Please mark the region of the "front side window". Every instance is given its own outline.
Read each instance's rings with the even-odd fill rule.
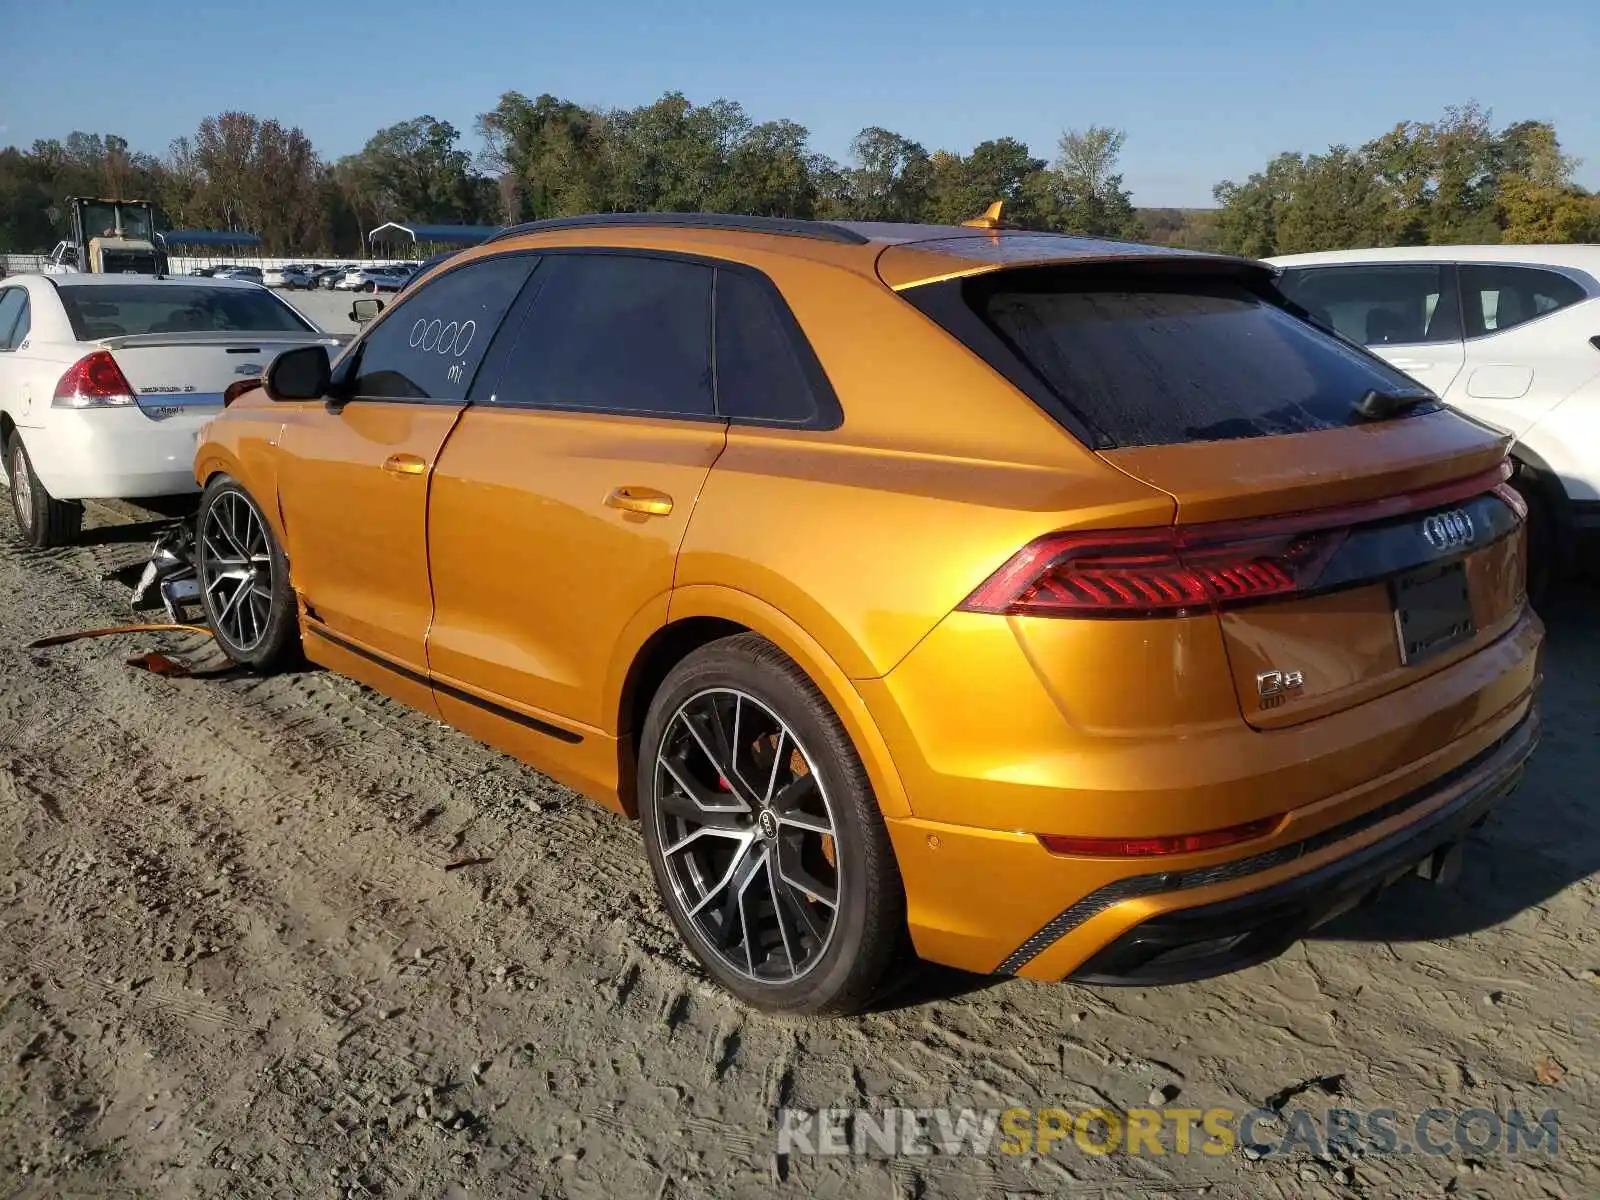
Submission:
[[[556,408],[643,414],[710,417],[714,415],[711,358],[711,311],[713,268],[695,263],[623,254],[565,254],[546,257],[535,283],[537,292],[495,383],[496,402]]]
[[[1315,319],[1360,345],[1376,346],[1454,342],[1461,338],[1456,299],[1450,285],[1448,268],[1439,264],[1384,265],[1286,269],[1279,282],[1280,290]]]
[[[463,402],[491,339],[539,260],[533,255],[506,255],[473,261],[434,279],[414,291],[380,322],[360,344],[349,391],[355,398],[419,401]]]
[[[1466,318],[1467,336],[1472,337],[1503,331],[1585,299],[1588,294],[1579,283],[1557,272],[1531,267],[1490,264],[1472,265],[1464,264],[1459,268]]]

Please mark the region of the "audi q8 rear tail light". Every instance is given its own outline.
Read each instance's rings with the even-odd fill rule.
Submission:
[[[1152,529],[1072,531],[1045,535],[1026,545],[961,603],[962,612],[1062,617],[1183,617],[1313,592],[1324,569],[1356,526],[1456,502],[1493,491],[1522,518],[1526,508],[1505,482],[1510,468],[1503,466],[1485,474],[1432,489],[1349,506],[1276,517]]]

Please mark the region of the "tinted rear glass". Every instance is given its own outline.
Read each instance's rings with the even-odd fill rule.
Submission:
[[[1141,446],[1298,433],[1356,424],[1355,405],[1368,391],[1415,392],[1418,386],[1410,378],[1319,330],[1236,281],[1201,277],[1175,278],[1062,271],[1018,271],[968,282],[965,298],[977,314],[1068,408],[1110,446]]]
[[[804,423],[818,416],[818,406],[796,338],[792,320],[780,313],[766,287],[741,271],[719,270],[716,285],[715,351],[717,412],[724,417],[786,423]]]
[[[292,309],[263,290],[166,284],[109,284],[79,287],[60,285],[59,295],[78,340],[159,333],[214,332],[302,332],[314,328]]]

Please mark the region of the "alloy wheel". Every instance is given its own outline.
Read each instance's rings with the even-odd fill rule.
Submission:
[[[833,810],[812,755],[786,723],[756,697],[731,687],[702,690],[684,702],[668,722],[654,766],[654,820],[668,883],[682,912],[711,951],[732,971],[762,984],[785,985],[799,979],[820,962],[837,926],[841,875]]]
[[[10,468],[10,483],[14,496],[14,502],[21,526],[26,530],[32,529],[34,522],[34,496],[31,472],[25,451],[19,439],[13,448]]]
[[[216,628],[232,646],[245,653],[255,649],[266,635],[273,597],[274,571],[265,522],[252,503],[236,491],[221,491],[207,510],[201,532],[201,581]]]

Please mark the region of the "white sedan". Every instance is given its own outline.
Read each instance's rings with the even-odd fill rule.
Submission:
[[[274,356],[288,347],[316,342],[338,345],[343,339],[316,328],[289,305],[255,284],[219,279],[90,274],[13,276],[0,281],[0,444],[14,512],[23,541],[41,548],[71,542],[82,525],[82,499],[170,496],[196,492],[192,460],[199,429],[221,408],[230,385],[261,376]]]

